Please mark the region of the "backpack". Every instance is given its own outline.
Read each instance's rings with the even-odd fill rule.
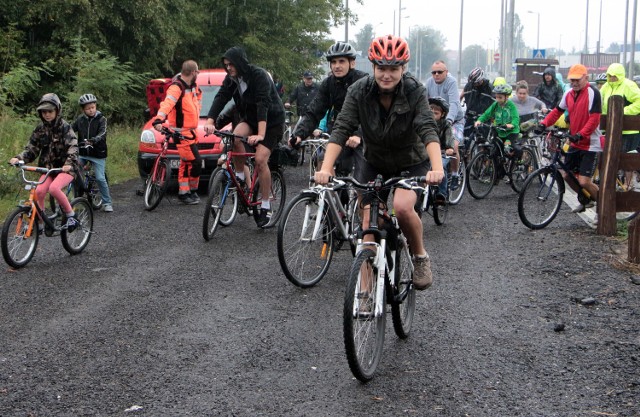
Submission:
[[[150,80],[146,87],[146,94],[147,102],[150,113],[150,117],[155,117],[159,110],[160,105],[165,98],[169,87],[173,84],[175,84],[179,86],[181,90],[181,95],[178,101],[181,103],[182,96],[184,95],[184,85],[178,81],[177,82],[177,76],[173,78],[159,78]]]

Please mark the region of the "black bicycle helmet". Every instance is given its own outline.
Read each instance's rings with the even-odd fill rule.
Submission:
[[[443,117],[447,115],[449,110],[449,105],[447,101],[443,98],[441,97],[433,97],[428,99],[429,104],[432,105],[432,104],[437,106],[441,108],[443,112]]]
[[[97,98],[92,94],[88,93],[90,94],[85,94],[80,97],[78,102],[80,106],[84,106],[84,105],[97,102]]]
[[[508,84],[502,84],[494,87],[492,91],[495,94],[503,94],[508,96],[511,95],[512,91],[512,87]]]
[[[331,61],[331,59],[339,57],[345,57],[353,59],[357,58],[357,54],[355,50],[349,43],[338,41],[330,47],[326,54],[327,61]]]
[[[475,67],[477,68],[472,69],[468,76],[468,81],[473,83],[477,83],[481,81],[484,77],[484,71],[479,67]]]
[[[57,111],[58,116],[61,111],[61,102],[58,96],[54,93],[48,93],[43,95],[38,104],[37,111],[46,110],[53,110]]]

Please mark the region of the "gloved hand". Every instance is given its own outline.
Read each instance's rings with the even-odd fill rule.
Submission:
[[[288,143],[291,148],[295,148],[296,149],[300,147],[296,144],[297,140],[296,136],[292,134],[289,139],[288,142]]]
[[[582,135],[579,133],[578,133],[574,135],[569,135],[568,138],[570,142],[575,143],[579,142],[582,138]]]
[[[546,130],[546,126],[544,124],[540,123],[534,128],[534,133],[537,134],[542,134]]]
[[[453,123],[450,119],[445,119],[445,122],[446,126],[451,127]]]
[[[163,123],[163,121],[161,119],[157,118],[152,122],[152,125],[155,129],[156,127],[156,126]]]

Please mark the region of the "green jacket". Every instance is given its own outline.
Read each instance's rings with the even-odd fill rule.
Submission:
[[[502,139],[506,138],[509,135],[515,133],[520,133],[520,127],[519,116],[517,108],[511,100],[507,100],[505,104],[501,106],[496,100],[477,120],[485,124],[488,121],[492,120],[494,125],[499,126],[503,126],[507,124],[512,124],[514,128],[504,131],[498,130],[498,136]]]
[[[624,115],[636,115],[640,114],[640,89],[634,81],[625,78],[626,74],[623,64],[613,63],[608,67],[607,74],[611,74],[616,76],[618,80],[614,82],[608,81],[603,85],[600,91],[602,98],[602,114],[607,114],[608,102],[609,98],[614,95],[618,95],[624,97]],[[631,131],[623,131],[623,134],[634,134],[640,132],[636,130]]]
[[[372,76],[361,78],[349,88],[343,106],[332,131],[330,141],[344,147],[347,140],[360,125],[362,132],[365,159],[382,173],[387,174],[395,173],[427,160],[426,143],[439,142],[435,120],[428,104],[425,87],[413,77],[404,75],[398,86],[395,98],[384,121],[379,102],[379,90]]]

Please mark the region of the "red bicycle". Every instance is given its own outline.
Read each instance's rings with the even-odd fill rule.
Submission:
[[[247,143],[247,138],[227,131],[214,131],[222,140],[223,149],[218,161],[222,166],[215,169],[211,176],[208,199],[205,207],[202,231],[205,240],[211,240],[219,225],[228,226],[232,224],[236,217],[237,213],[245,213],[253,216],[257,222],[261,203],[260,196],[260,187],[257,170],[253,170],[249,184],[245,183],[237,178],[232,162],[234,157],[242,157],[251,158],[255,156],[255,152],[237,152],[231,151],[235,137],[239,138],[243,143]],[[268,223],[262,228],[270,228],[276,225],[281,215],[286,198],[286,186],[282,168],[270,159],[269,164],[272,181],[270,196],[271,216]]]
[[[159,204],[163,197],[168,187],[170,179],[171,171],[170,162],[166,155],[168,148],[170,139],[175,136],[179,139],[184,138],[179,133],[163,127],[161,131],[165,136],[160,153],[156,157],[151,171],[145,182],[144,201],[145,209],[148,211],[154,210]]]

